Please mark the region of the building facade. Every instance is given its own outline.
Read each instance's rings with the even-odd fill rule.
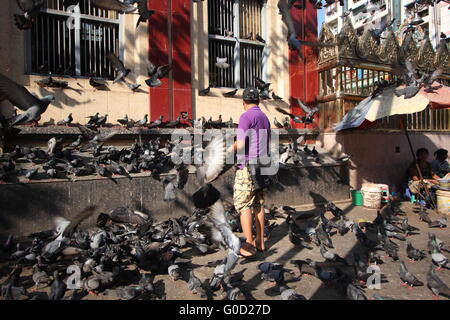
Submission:
[[[242,111],[241,93],[245,87],[254,85],[254,76],[270,83],[274,93],[284,98],[284,102],[266,100],[261,104],[272,120],[276,115],[280,121],[282,116],[273,109],[276,105],[288,107],[290,97],[297,97],[309,104],[314,104],[317,94],[317,51],[304,47],[305,60],[299,59],[298,54],[289,50],[286,42],[287,30],[279,15],[276,0],[211,0],[199,2],[184,0],[148,1],[148,7],[155,11],[150,20],[137,26],[138,14],[119,14],[91,7],[90,0],[82,0],[77,8],[65,8],[62,0],[46,0],[44,7],[32,29],[23,31],[14,26],[13,14],[21,13],[15,1],[7,0],[0,14],[1,24],[0,71],[39,96],[51,93],[56,96],[56,100],[42,117],[41,123],[53,123],[62,119],[71,112],[76,123],[86,123],[88,116],[97,113],[108,114],[108,122],[113,123],[126,115],[135,120],[142,119],[146,113],[152,121],[162,115],[168,120],[174,119],[182,112],[187,112],[194,118],[203,117],[216,119],[220,114],[225,121],[232,117],[236,123]],[[292,9],[292,13],[299,37],[309,40],[317,40],[317,24],[316,11],[309,3],[304,10]],[[114,52],[131,71],[127,79],[127,84],[142,84],[138,90],[132,91],[123,81],[113,84],[114,70],[106,56],[109,51]],[[159,87],[149,88],[144,82],[148,77],[149,61],[156,66],[172,64],[172,70]],[[49,76],[69,82],[69,89],[40,88],[36,81]],[[97,90],[89,84],[89,77],[107,82],[108,90]],[[216,57],[227,57],[230,68],[222,70],[215,67]],[[12,107],[6,102],[2,102],[2,112],[7,116],[12,113]],[[222,93],[238,88],[236,96],[232,98],[223,98]],[[199,96],[199,91],[212,85],[208,96]],[[300,109],[293,104],[293,113],[300,113]],[[256,35],[262,37],[266,42],[256,40]]]
[[[417,39],[423,38],[425,34],[428,34],[435,49],[439,42],[441,32],[450,37],[450,18],[449,4],[442,1],[435,6],[425,5],[417,5],[414,0],[344,0],[344,7],[340,6],[338,1],[330,5],[325,5],[325,17],[324,22],[327,23],[332,32],[336,34],[340,32],[343,25],[342,15],[346,12],[348,12],[355,29],[360,36],[370,21],[383,21],[387,22],[393,19],[397,19],[393,25],[393,29],[398,34],[398,38],[401,39],[401,35],[410,21],[416,17],[420,17],[423,21],[417,28],[416,35]]]

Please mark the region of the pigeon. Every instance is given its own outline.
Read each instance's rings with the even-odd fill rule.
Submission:
[[[175,265],[170,265],[168,268],[168,273],[171,278],[174,281],[178,281],[176,280],[180,279],[180,269],[178,265],[174,264]]]
[[[273,91],[272,93],[272,99],[279,101],[282,101],[283,100],[280,96],[276,95]]]
[[[440,252],[438,248],[435,246],[433,246],[431,253],[433,263],[437,265],[439,270],[440,269],[443,267],[447,269],[450,269],[450,264],[448,258]]]
[[[419,229],[408,224],[408,218],[405,217],[402,221],[400,227],[405,234],[405,235],[409,235],[410,233],[411,232],[416,231],[420,230]]]
[[[426,91],[431,92],[435,89],[439,88],[441,86],[435,87],[431,86],[438,78],[443,72],[443,68],[441,67],[431,71],[427,72],[422,72],[419,78],[418,71],[414,69],[410,61],[406,61],[405,64],[407,70],[394,70],[394,74],[395,74],[401,79],[405,82],[405,87],[400,87],[396,88],[394,92],[396,96],[401,97],[402,95],[406,99],[412,98],[419,92],[421,88],[425,88]]]
[[[332,202],[329,202],[326,207],[326,210],[331,212],[332,213],[334,217],[339,218],[343,216],[344,215],[344,211],[338,207]]]
[[[370,32],[375,39],[378,45],[380,44],[381,40],[381,36],[385,30],[391,26],[395,21],[397,19],[393,18],[390,22],[383,20],[380,21],[376,28],[374,28],[370,29]]]
[[[296,98],[296,100],[298,104],[304,112],[305,113],[305,117],[302,119],[304,123],[312,123],[313,121],[313,119],[314,115],[320,110],[316,107],[314,108],[310,108],[300,101],[300,99]]]
[[[95,115],[86,117],[89,119],[89,120],[87,124],[88,125],[95,125],[97,122],[99,118],[99,113],[98,111]]]
[[[130,69],[126,69],[123,62],[112,52],[111,51],[107,53],[107,58],[111,63],[116,73],[116,76],[113,82],[114,84],[122,80],[123,81],[128,75],[131,71]],[[104,0],[95,0],[98,1],[106,1]],[[117,1],[118,3],[118,0],[110,0],[113,1]]]
[[[400,273],[399,271],[400,278],[403,282],[405,285],[409,285],[410,287],[417,286],[423,286],[424,284],[414,275],[408,271],[404,262],[402,261],[400,261]]]
[[[131,4],[128,4],[124,2],[122,2],[118,0],[91,0],[91,5],[100,9],[117,11],[119,14],[130,13],[134,12],[137,8]]]
[[[172,175],[167,175],[169,176],[166,176],[161,180],[163,184],[164,188],[164,195],[163,200],[166,201],[175,201],[176,199],[176,189],[177,189],[175,181],[176,180],[176,176]]]
[[[246,300],[244,295],[240,288],[236,287],[235,287],[227,290],[227,294],[226,296],[228,300]]]
[[[281,284],[279,287],[281,298],[281,300],[306,300],[306,299],[303,295],[299,294],[293,289]]]
[[[108,115],[107,114],[103,116],[101,116],[99,117],[96,123],[97,126],[100,127],[104,126],[106,124]]]
[[[301,118],[290,113],[279,107],[274,108],[279,112],[284,114],[290,117],[293,121],[297,123],[301,123],[303,122]]]
[[[255,37],[256,40],[260,42],[265,44],[267,42],[257,33]]]
[[[236,89],[232,90],[233,91],[223,93],[223,96],[226,97],[231,97],[235,96],[238,90],[239,89]]]
[[[200,186],[200,187],[192,196],[195,206],[201,209],[205,209],[216,203],[220,196],[220,192],[211,185],[211,182],[215,180],[221,173],[225,165],[225,143],[222,136],[213,136],[204,153],[203,165],[197,167],[197,180]]]
[[[431,221],[433,222],[429,223],[429,228],[446,228],[447,226],[447,217],[445,216],[441,218],[436,220],[437,221]]]
[[[366,297],[362,288],[353,284],[349,283],[346,290],[347,296],[349,300],[367,300],[367,297]]]
[[[49,300],[60,300],[64,297],[66,290],[66,284],[61,280],[58,269],[57,271],[56,269],[53,274],[54,281],[52,282],[51,289],[49,296]]]
[[[283,127],[283,125],[275,118],[277,117],[274,117],[274,121],[273,123],[278,129],[282,129]]]
[[[71,149],[73,149],[78,148],[81,144],[83,135],[82,137],[82,135],[78,135],[77,140],[76,140],[69,145],[67,147]]]
[[[199,91],[199,96],[207,96],[210,92],[210,90],[211,86],[208,86],[207,88],[200,90]]]
[[[136,92],[141,86],[141,84],[135,83],[126,83],[127,86],[131,91]]]
[[[437,238],[435,234],[429,232],[428,235],[429,240],[428,243],[429,252],[431,253],[433,246],[437,245],[437,247],[441,250],[448,252],[450,252],[450,248],[447,248],[444,242]]]
[[[22,15],[14,14],[14,20],[17,27],[21,30],[31,29],[40,11],[44,4],[44,0],[16,0],[17,4],[24,14]]]
[[[68,113],[70,114],[62,120],[58,122],[57,121],[57,125],[65,125],[67,126],[71,124],[73,120],[72,113]]]
[[[137,29],[141,22],[147,22],[150,17],[155,13],[153,10],[149,10],[148,7],[148,1],[146,0],[137,0],[138,6],[137,5],[138,9],[139,17],[136,26]]]
[[[93,88],[97,90],[101,90],[103,91],[108,90],[108,87],[106,82],[100,82],[96,80],[94,80],[91,76],[89,79],[89,83]]]
[[[428,271],[427,276],[427,284],[428,288],[432,291],[433,295],[438,299],[440,294],[450,298],[450,289],[439,277],[434,269],[433,265],[431,264]]]
[[[148,121],[148,114],[145,114],[143,119],[140,120],[135,123],[135,126],[138,127],[142,127],[146,125]]]
[[[417,249],[413,247],[411,241],[407,240],[407,247],[406,249],[408,258],[409,258],[416,261],[421,260],[425,257],[425,252],[421,250]]]
[[[125,117],[121,119],[118,119],[117,122],[121,124],[123,126],[127,126],[127,125],[129,121],[128,115],[125,115]]]
[[[155,66],[149,61],[148,73],[149,79],[145,80],[145,82],[148,86],[153,87],[158,87],[162,85],[161,79],[162,79],[167,76],[172,69],[172,65],[170,64],[164,65],[157,67]]]
[[[2,74],[0,74],[0,100],[7,100],[16,107],[24,112],[15,116],[9,120],[9,126],[25,124],[32,122],[37,122],[41,116],[47,109],[50,103],[56,99],[53,95],[48,95],[40,99],[36,96],[32,94],[24,87],[18,84]]]
[[[432,221],[429,216],[425,210],[420,210],[418,214],[419,214],[419,219],[429,224],[433,222]]]
[[[113,132],[104,132],[100,133],[96,131],[90,129],[85,126],[81,125],[78,124],[77,126],[81,133],[84,138],[90,140],[82,147],[82,151],[88,150],[98,146],[103,143],[109,140],[116,135],[116,132],[112,131]]]
[[[165,118],[161,115],[160,117],[150,124],[149,123],[148,128],[156,128],[160,127],[163,123],[163,118]]]
[[[192,269],[189,274],[188,287],[189,291],[194,294],[198,294],[200,297],[204,298],[206,297],[206,293],[204,289],[202,288],[202,284],[199,278],[196,277]]]
[[[224,58],[216,57],[216,64],[217,68],[222,69],[226,69],[230,67],[230,66],[227,62],[227,57]]]
[[[39,80],[36,81],[37,84],[42,87],[57,88],[63,88],[63,89],[68,87],[68,82],[66,81],[54,80],[52,76],[48,76],[50,77]]]

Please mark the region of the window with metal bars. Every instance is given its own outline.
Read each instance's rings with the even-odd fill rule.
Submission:
[[[218,87],[237,88],[245,88],[251,86],[255,86],[255,77],[265,79],[264,71],[266,63],[265,43],[257,39],[265,39],[266,34],[264,25],[265,17],[265,0],[208,0],[208,23],[209,45],[209,73],[210,85]],[[230,66],[226,69],[221,69],[216,66],[217,57],[222,58],[227,58],[227,62]]]
[[[69,8],[63,7],[63,0],[45,0],[42,10],[29,34],[29,72],[36,74],[50,74],[64,76],[78,76],[95,77],[107,79],[114,79],[114,71],[110,61],[105,57],[110,50],[120,57],[120,36],[121,19],[117,12],[95,8],[91,5],[90,0],[80,0],[79,5]]]

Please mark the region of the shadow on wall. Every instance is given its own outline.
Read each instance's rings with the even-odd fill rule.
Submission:
[[[52,188],[52,192],[48,192],[47,184],[37,184],[33,185],[25,184],[15,184],[3,189],[0,195],[0,212],[9,213],[14,216],[0,214],[0,233],[5,230],[11,229],[19,221],[20,227],[29,226],[33,227],[35,223],[42,220],[42,215],[45,215],[49,222],[53,216],[52,214],[57,214],[62,205],[68,201],[67,195],[57,188]],[[64,215],[62,212],[60,215]]]

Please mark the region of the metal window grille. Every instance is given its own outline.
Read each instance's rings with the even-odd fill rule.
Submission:
[[[30,33],[29,62],[31,73],[42,74],[51,74],[63,76],[90,76],[110,79],[114,79],[114,71],[106,55],[110,50],[120,57],[120,28],[121,20],[117,12],[95,8],[90,4],[90,0],[81,0],[74,12],[70,12],[63,5],[63,0],[47,0]]]
[[[208,22],[209,44],[209,74],[210,84],[219,87],[240,88],[244,88],[255,85],[254,77],[265,79],[265,69],[266,59],[265,44],[256,40],[256,34],[265,39],[264,17],[265,9],[264,1],[258,0],[208,0]],[[227,57],[227,61],[231,66],[226,69],[220,69],[216,67],[216,57],[222,58]],[[245,39],[249,34],[253,36],[249,39]]]

